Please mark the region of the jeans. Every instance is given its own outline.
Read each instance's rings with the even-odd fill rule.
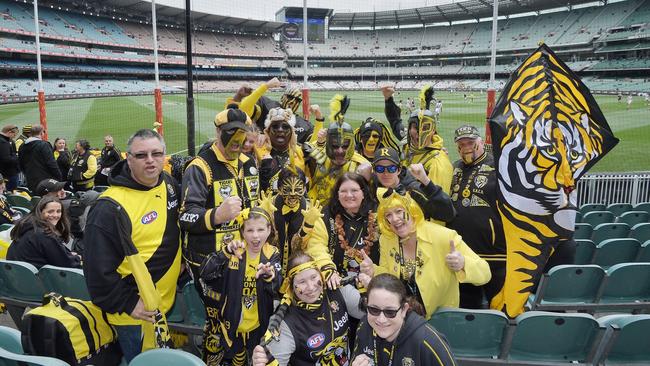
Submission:
[[[124,326],[114,326],[117,333],[119,343],[123,353],[124,358],[129,364],[135,356],[141,353],[142,345],[141,325],[126,325]]]

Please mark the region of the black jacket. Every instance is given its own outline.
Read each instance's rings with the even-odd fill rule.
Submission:
[[[0,134],[0,172],[4,177],[6,179],[17,174],[18,174],[18,157],[16,151],[15,143],[8,137],[4,135]]]
[[[111,167],[118,163],[122,158],[121,154],[118,148],[114,146],[110,147],[104,147],[101,152],[101,157],[100,164],[102,169]]]
[[[39,139],[30,139],[21,145],[19,156],[19,164],[20,168],[25,175],[27,180],[27,186],[31,191],[35,191],[39,183],[45,179],[54,179],[58,181],[62,180],[59,168],[54,158],[52,146],[47,142]]]
[[[357,331],[356,341],[351,362],[360,354],[364,354],[374,361],[376,365],[389,365],[391,358],[393,365],[428,366],[441,366],[456,365],[453,355],[445,339],[428,324],[425,319],[413,312],[409,312],[401,329],[394,343],[386,341],[374,335],[372,327],[368,323],[367,317],[363,318]],[[391,349],[395,349],[392,356],[390,354]]]
[[[81,258],[73,254],[64,244],[62,239],[52,234],[45,233],[44,229],[29,222],[22,226],[17,239],[12,242],[7,252],[7,260],[13,260],[27,262],[39,268],[45,265],[52,265],[62,267],[81,268]]]
[[[72,158],[72,156],[71,152],[67,149],[63,150],[65,151],[55,151],[56,156],[57,154],[56,161],[58,166],[61,174],[61,177],[67,177],[69,171]]]

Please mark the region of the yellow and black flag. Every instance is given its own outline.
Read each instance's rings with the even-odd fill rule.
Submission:
[[[594,98],[579,78],[543,43],[515,71],[502,93],[490,117],[493,150],[498,180],[498,207],[503,223],[507,248],[506,278],[502,290],[492,299],[491,308],[504,311],[511,318],[523,312],[525,303],[535,283],[539,280],[546,262],[560,241],[571,238],[574,230],[576,207],[576,181],[592,166],[618,143]]]

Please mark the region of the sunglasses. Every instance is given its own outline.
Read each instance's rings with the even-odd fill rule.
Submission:
[[[402,309],[402,305],[397,309],[380,309],[376,307],[372,306],[366,306],[367,311],[370,315],[374,316],[378,316],[382,313],[383,313],[385,317],[390,319],[395,318],[398,312]]]
[[[148,153],[146,152],[142,152],[133,154],[129,153],[129,155],[133,156],[135,159],[139,160],[143,160],[150,156],[153,158],[158,159],[164,157],[164,152],[156,151]]]
[[[388,171],[390,173],[396,173],[399,167],[396,165],[385,166],[379,165],[374,166],[375,173],[383,173],[386,171]]]

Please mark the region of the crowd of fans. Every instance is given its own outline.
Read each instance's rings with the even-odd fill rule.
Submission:
[[[369,117],[356,131],[344,118],[351,99],[336,94],[330,103],[329,126],[324,126],[325,117],[318,105],[310,106],[313,122],[295,115],[302,101],[299,90],[288,88],[279,102],[263,96],[268,89],[282,87],[276,78],[255,89],[243,85],[215,118],[215,138],[203,145],[197,156],[182,163],[172,176],[162,171],[166,153],[164,139],[153,130],[139,130],[128,140],[125,160],[109,135],[98,157],[91,153],[87,140],[77,140],[71,153],[64,138],[57,138],[52,146],[44,139],[42,125],[19,127],[12,125],[3,126],[0,143],[1,172],[8,191],[19,192],[24,184],[30,194],[41,197],[31,212],[19,220],[2,198],[3,220],[14,223],[7,257],[41,266],[47,264],[83,268],[92,301],[105,311],[117,331],[121,348],[127,361],[145,349],[165,345],[158,331],[150,339],[141,324],[158,323],[173,305],[178,278],[192,278],[207,311],[202,350],[203,360],[209,365],[279,364],[390,365],[395,360],[411,359],[410,365],[453,365],[455,360],[445,341],[426,321],[440,307],[487,308],[505,278],[505,238],[496,203],[497,184],[494,163],[476,127],[465,125],[456,130],[451,148],[437,133],[437,124],[442,116],[431,86],[420,90],[419,105],[406,117],[393,98],[394,86],[381,87],[387,123]],[[142,276],[130,259],[140,257],[160,300],[153,304],[142,285]],[[560,261],[571,261],[571,244],[566,244]]]

